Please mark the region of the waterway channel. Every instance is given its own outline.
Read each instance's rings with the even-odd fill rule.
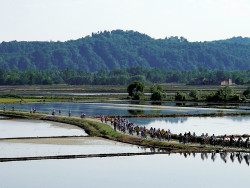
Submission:
[[[233,113],[248,112],[247,110],[235,109],[220,109],[212,108],[190,107],[183,107],[171,106],[147,105],[129,104],[125,103],[121,104],[119,102],[115,103],[115,102],[110,103],[104,102],[88,102],[80,103],[68,102],[63,103],[34,103],[16,104],[12,104],[0,105],[1,110],[5,105],[10,111],[14,106],[15,110],[28,111],[34,108],[39,112],[47,113],[51,114],[54,109],[55,109],[57,115],[60,109],[62,114],[67,116],[69,111],[71,111],[71,115],[79,115],[85,112],[87,116],[108,115],[132,115],[155,114],[189,114],[212,113]]]
[[[109,140],[101,138],[95,137],[91,137],[77,138],[71,137],[73,138],[53,138],[31,139],[12,139],[0,140],[0,158],[5,158],[28,157],[52,156],[65,155],[82,155],[99,154],[122,153],[137,153],[150,152],[150,149],[142,147]]]
[[[12,119],[8,120],[0,120],[0,138],[8,138],[29,137],[42,137],[63,136],[87,136],[87,133],[82,129],[78,127],[71,125],[62,123],[46,121],[38,120],[16,119]]]
[[[249,163],[250,159],[249,154],[240,152],[228,153],[225,152],[219,153],[182,153],[162,154],[115,157],[97,157],[72,159],[24,161],[0,162],[0,187],[7,187],[11,188],[20,187],[85,187],[185,187],[190,186],[195,187],[248,187],[249,183]],[[0,140],[0,158],[49,156],[66,155],[99,154],[132,153],[141,153],[153,151],[151,149],[115,142],[100,138],[90,137],[82,130],[77,127],[65,124],[34,120],[5,120],[0,120],[0,138],[9,138]],[[244,124],[239,125],[239,129],[249,133],[249,118],[247,117],[233,119],[224,117],[220,119],[192,119],[186,118],[182,119],[154,119],[153,122],[161,121],[163,127],[171,127],[172,132],[177,132],[186,128],[192,128],[196,131],[202,130],[198,122],[202,120],[209,131],[211,128],[211,124],[215,130],[227,130],[226,127],[230,124],[228,121],[238,122],[230,128],[227,129],[232,131],[237,130],[233,126],[237,126],[240,121]],[[22,137],[50,137],[53,136],[70,136],[67,138],[27,138],[23,139]],[[178,121],[189,123],[185,125],[178,124]],[[150,126],[150,122],[143,122],[145,126]],[[133,121],[139,123],[139,119],[130,119]],[[221,126],[215,123],[220,121],[223,122]],[[120,108],[115,108],[113,112]],[[174,127],[181,128],[175,130]],[[144,119],[146,121],[153,119]]]
[[[243,155],[226,153],[218,154],[169,154],[162,154],[143,156],[117,157],[94,158],[58,160],[25,161],[17,162],[10,162],[0,163],[0,187],[16,188],[17,187],[34,187],[38,188],[51,187],[72,187],[76,188],[85,187],[107,187],[111,188],[116,187],[124,188],[131,187],[195,187],[213,188],[220,187],[249,187],[249,174],[250,170],[249,163],[249,156]]]

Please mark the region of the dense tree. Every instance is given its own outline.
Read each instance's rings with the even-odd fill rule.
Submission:
[[[210,101],[239,101],[241,100],[240,96],[235,94],[235,92],[231,87],[227,86],[223,88],[219,88],[216,93],[211,95],[207,96],[207,100]]]
[[[204,80],[204,76],[206,78],[204,82],[199,84],[220,84],[220,80],[221,76],[217,77],[217,71],[213,71],[207,70],[201,73],[197,70],[193,71],[182,71],[158,69],[154,69],[139,67],[131,67],[124,69],[115,69],[110,71],[105,69],[92,73],[87,71],[66,69],[67,70],[10,70],[0,69],[0,85],[35,84],[60,84],[83,85],[127,85],[135,80],[135,78],[143,78],[142,82],[148,85],[153,83],[169,83],[173,82],[190,84],[196,79],[200,80]],[[249,82],[250,78],[250,71],[225,71],[233,80],[238,77],[242,77]],[[154,84],[150,90],[157,89],[163,92],[160,86],[156,84]],[[178,75],[178,78],[175,76]]]
[[[150,92],[153,93],[153,92],[159,90],[157,91],[163,92],[163,90],[162,86],[161,86],[158,84],[153,84],[150,88]]]
[[[162,101],[164,97],[163,90],[163,88],[158,84],[153,84],[150,88],[151,94],[152,92],[151,96],[151,100],[156,101]]]
[[[223,101],[223,100],[226,101],[230,99],[230,97],[232,97],[234,93],[234,91],[231,87],[227,86],[226,87],[218,89],[215,95],[216,98],[217,96],[217,99]]]
[[[177,91],[176,95],[175,96],[175,100],[180,101],[185,101],[186,100],[186,96],[180,91]]]
[[[248,87],[243,93],[244,96],[250,96],[250,87]]]
[[[104,69],[111,70],[115,68],[123,69],[129,67],[133,67],[138,66],[148,68],[161,68],[166,70],[177,70],[181,71],[188,70],[196,70],[200,67],[204,67],[209,70],[221,70],[216,76],[221,79],[225,79],[229,77],[223,70],[246,70],[250,69],[250,47],[249,38],[234,38],[222,41],[204,42],[188,42],[184,37],[171,37],[163,39],[154,39],[144,34],[131,31],[114,30],[110,32],[100,32],[77,40],[73,40],[65,42],[19,42],[15,41],[9,42],[2,42],[0,45],[0,68],[9,69],[20,69],[25,70],[29,69],[36,70],[64,70],[68,68],[75,70],[82,70],[90,72],[95,72]],[[155,83],[162,82],[164,77],[159,77],[155,71],[153,74],[143,75],[149,77]],[[181,72],[175,71],[171,77],[173,82],[181,79]],[[144,77],[134,78],[143,81]],[[183,78],[183,81],[187,82],[188,78]]]
[[[194,98],[192,99],[196,101],[199,100],[199,92],[196,90],[194,89],[190,91],[189,96],[192,98]]]
[[[242,76],[238,76],[235,80],[235,83],[239,85],[241,85],[245,84],[245,80],[244,79]]]
[[[164,95],[162,91],[158,90],[154,90],[152,94],[151,93],[151,98],[150,99],[154,101],[162,101],[164,97]]]
[[[135,81],[129,85],[127,89],[127,91],[130,97],[131,95],[132,99],[136,100],[140,100],[143,97],[144,93],[144,89],[145,87],[143,83],[139,81]]]

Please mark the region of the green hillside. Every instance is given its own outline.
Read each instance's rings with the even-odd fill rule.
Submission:
[[[110,70],[116,68],[120,68],[133,67],[137,66],[149,68],[162,68],[168,70],[196,70],[200,67],[204,67],[210,70],[243,70],[250,69],[250,45],[249,38],[236,37],[231,39],[219,41],[207,42],[189,42],[184,38],[172,37],[164,39],[154,39],[144,34],[132,31],[114,30],[116,31],[96,33],[81,39],[64,42],[19,42],[15,41],[9,42],[2,42],[0,45],[0,68],[7,69],[36,70],[64,70],[68,68],[75,70],[82,70],[92,72],[104,69]]]

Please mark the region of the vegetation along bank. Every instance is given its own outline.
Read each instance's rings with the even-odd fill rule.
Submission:
[[[144,139],[122,134],[113,130],[112,127],[106,124],[97,122],[95,120],[91,120],[81,119],[78,117],[71,117],[53,116],[45,114],[31,114],[27,112],[13,111],[0,111],[0,115],[8,116],[18,118],[36,119],[43,120],[53,121],[71,124],[79,127],[84,129],[90,136],[96,136],[112,140],[141,146],[158,148],[170,151],[204,151],[217,150],[222,148],[213,147],[209,147],[196,145],[186,145],[175,143]]]

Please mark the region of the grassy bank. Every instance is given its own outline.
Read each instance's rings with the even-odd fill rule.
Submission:
[[[148,140],[134,137],[122,134],[114,131],[110,126],[105,124],[83,119],[81,119],[74,117],[66,117],[52,116],[44,114],[31,114],[26,112],[6,111],[7,112],[0,111],[0,115],[3,115],[11,117],[20,118],[34,119],[45,120],[60,122],[75,125],[79,127],[84,129],[90,136],[96,136],[101,137],[112,140],[121,142],[148,147],[154,147],[163,149],[171,151],[176,150],[200,151],[216,149],[216,148],[203,147],[177,144],[173,143],[169,143],[165,142]]]
[[[110,95],[108,96],[83,96],[85,97],[74,96],[72,100],[72,96],[55,96],[37,97],[28,96],[17,98],[10,97],[2,98],[0,95],[0,104],[7,104],[22,103],[39,102],[43,103],[48,102],[71,102],[90,101],[97,101],[116,100],[120,100],[124,99],[124,98],[120,96]]]
[[[0,98],[0,104],[9,104],[16,103],[20,103],[21,100],[18,98]],[[26,99],[22,102],[28,103],[29,102],[42,102],[42,100],[40,99]]]

